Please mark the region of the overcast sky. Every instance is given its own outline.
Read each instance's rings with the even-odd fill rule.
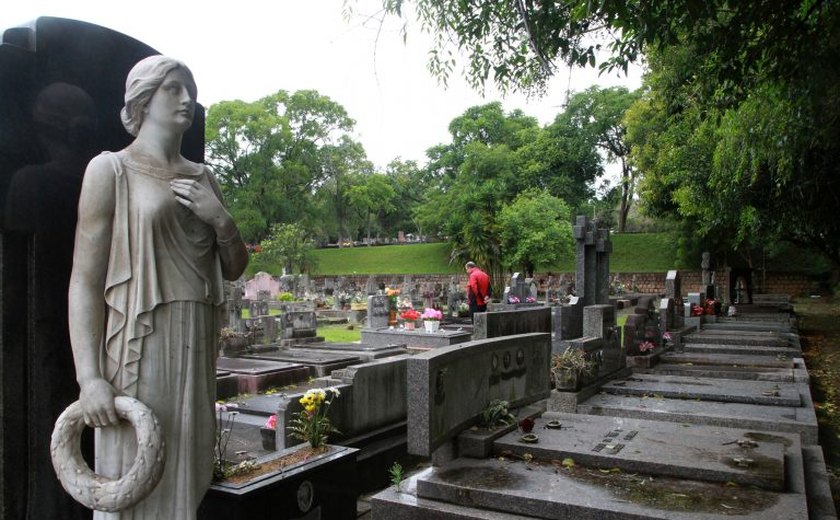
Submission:
[[[166,54],[183,60],[192,69],[198,85],[199,101],[207,107],[219,101],[237,99],[252,101],[280,90],[313,89],[341,104],[356,122],[355,135],[375,164],[381,168],[397,156],[424,164],[426,148],[449,141],[448,123],[471,106],[501,100],[507,112],[517,108],[546,124],[552,121],[566,98],[566,90],[579,91],[595,83],[606,86],[623,85],[633,89],[641,84],[641,70],[633,69],[628,76],[610,75],[599,76],[593,69],[560,70],[543,99],[529,101],[522,95],[501,96],[489,89],[484,98],[469,88],[459,75],[453,76],[446,89],[430,76],[426,68],[429,40],[411,18],[406,45],[399,32],[402,21],[391,17],[380,27],[380,0],[360,0],[354,4],[354,15],[345,20],[342,0],[276,1],[239,0],[227,3],[202,3],[154,0],[137,1],[132,8],[130,2],[85,0],[31,0],[6,2],[0,12],[0,29],[16,26],[42,16],[58,16],[98,24],[133,37]]]

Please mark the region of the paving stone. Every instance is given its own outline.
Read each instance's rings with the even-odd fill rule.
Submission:
[[[494,443],[495,454],[502,456],[511,453],[524,457],[525,452],[540,460],[561,460],[571,457],[576,463],[595,468],[618,468],[625,472],[638,473],[723,483],[729,482],[779,491],[785,488],[785,442],[790,443],[793,450],[800,450],[799,443],[795,435],[780,436],[776,439],[756,441],[753,437],[766,434],[745,430],[699,426],[685,426],[668,422],[573,414],[546,414],[543,418],[537,419],[534,430],[538,434],[539,442],[535,444],[522,443],[520,432],[507,433]],[[549,420],[559,422],[562,428],[552,429],[545,427]]]
[[[610,382],[601,387],[604,392],[617,395],[644,396],[657,396],[678,399],[697,399],[705,401],[714,401],[798,407],[802,405],[799,388],[793,383],[763,382],[736,380],[724,380],[709,378],[652,374],[635,374],[630,377]]]

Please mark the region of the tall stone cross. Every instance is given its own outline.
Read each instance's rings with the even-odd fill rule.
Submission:
[[[587,216],[579,215],[573,230],[576,243],[576,276],[575,283],[577,296],[581,298],[584,306],[609,303],[609,258],[612,248],[608,228],[602,225],[596,220],[590,220]]]

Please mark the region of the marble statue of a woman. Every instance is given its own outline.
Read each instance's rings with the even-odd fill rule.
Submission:
[[[144,402],[158,416],[166,445],[166,461],[163,476],[149,496],[130,509],[114,513],[94,512],[95,520],[192,520],[211,479],[215,436],[215,366],[220,309],[223,303],[223,279],[235,280],[247,265],[247,253],[237,227],[224,207],[215,178],[204,165],[188,161],[180,154],[182,135],[193,122],[197,91],[191,72],[181,61],[155,55],[140,61],[128,74],[122,121],[135,140],[121,152],[99,154],[88,165],[82,187],[69,298],[70,332],[85,423],[96,429],[96,474],[118,479],[134,461],[137,449],[133,428],[117,418],[113,398],[123,394]]]

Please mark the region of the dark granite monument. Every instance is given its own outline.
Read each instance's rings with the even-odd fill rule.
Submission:
[[[84,22],[42,16],[27,26],[5,29],[0,46],[0,256],[0,366],[3,372],[0,399],[3,422],[0,432],[0,517],[20,519],[88,519],[91,513],[68,496],[57,481],[49,456],[50,435],[57,417],[78,395],[67,323],[67,295],[72,258],[78,196],[87,162],[100,151],[122,149],[132,140],[119,120],[127,72],[138,60],[157,53],[154,49],[125,35]],[[183,140],[184,155],[194,161],[203,161],[204,110],[198,108],[194,124]],[[92,455],[92,434],[82,450]]]

